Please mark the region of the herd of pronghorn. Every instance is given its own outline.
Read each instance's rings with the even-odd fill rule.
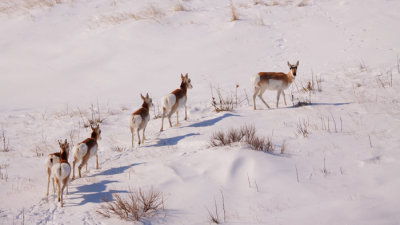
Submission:
[[[293,65],[287,62],[290,69],[288,73],[276,72],[260,72],[251,77],[251,81],[254,86],[253,102],[254,110],[256,110],[256,105],[255,100],[257,95],[265,105],[270,108],[262,96],[265,90],[277,90],[277,98],[276,107],[278,107],[280,94],[282,93],[286,105],[286,100],[284,90],[288,88],[295,78],[299,61]],[[71,171],[71,167],[68,162],[69,148],[69,144],[65,138],[65,142],[59,141],[60,152],[49,154],[46,160],[46,168],[48,176],[47,190],[46,194],[48,197],[49,191],[49,184],[52,176],[53,193],[57,184],[58,192],[58,200],[63,208],[63,192],[66,187],[68,192],[68,184]],[[162,98],[162,112],[161,127],[160,131],[163,131],[164,117],[167,115],[170,127],[172,128],[171,117],[176,111],[177,124],[179,124],[178,115],[178,109],[184,107],[185,111],[185,115],[184,119],[187,120],[187,109],[186,105],[187,99],[187,90],[192,88],[191,79],[186,75],[181,74],[181,83],[180,88],[175,90]],[[98,142],[101,138],[101,130],[98,124],[96,125],[91,125],[92,132],[90,137],[79,143],[73,148],[72,179],[75,179],[75,163],[80,162],[78,169],[79,177],[81,177],[81,170],[83,166],[87,166],[88,159],[94,156],[96,157],[96,169],[98,169],[98,157],[97,152],[98,146]],[[143,102],[142,107],[130,115],[130,129],[132,137],[132,148],[134,144],[134,132],[136,131],[138,138],[138,146],[145,141],[145,129],[150,119],[149,110],[152,105],[152,100],[147,93],[145,97],[141,94]],[[142,139],[140,139],[139,131],[143,131]]]

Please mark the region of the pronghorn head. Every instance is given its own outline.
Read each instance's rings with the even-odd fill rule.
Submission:
[[[147,92],[146,96],[141,95],[143,94],[140,95],[143,101],[144,101],[142,106],[144,107],[147,106],[149,108],[153,106],[152,99],[153,98],[150,98],[148,93]]]
[[[91,123],[92,134],[91,132],[91,137],[96,139],[97,140],[101,140],[101,131],[99,125],[100,124],[96,124],[94,127]]]
[[[66,159],[68,159],[69,152],[70,148],[69,147],[69,143],[68,143],[66,138],[64,142],[63,142],[60,140],[58,140],[59,145],[61,149],[61,156],[64,152],[66,155]]]
[[[294,76],[296,76],[297,68],[299,64],[299,61],[297,61],[297,63],[293,65],[290,64],[289,61],[287,62],[290,69],[291,74]]]
[[[183,85],[187,86],[185,87],[189,89],[193,88],[192,84],[191,83],[191,79],[188,77],[188,73],[186,73],[186,75],[181,74],[181,78],[182,82],[181,86]]]

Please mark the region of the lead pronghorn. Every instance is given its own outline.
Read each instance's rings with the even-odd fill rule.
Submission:
[[[98,145],[97,141],[102,139],[101,138],[101,131],[98,124],[94,127],[91,125],[92,132],[91,137],[86,139],[80,143],[77,144],[73,149],[73,164],[72,168],[73,170],[73,174],[72,179],[75,179],[75,166],[76,162],[80,161],[81,162],[79,166],[78,165],[79,176],[81,179],[81,170],[84,165],[86,165],[86,170],[87,168],[87,163],[90,157],[96,156],[96,169],[98,169],[98,154],[97,156]]]
[[[138,145],[139,145],[145,141],[145,131],[148,121],[149,123],[150,117],[149,110],[153,105],[152,100],[147,93],[145,98],[142,94],[140,95],[143,101],[142,107],[130,115],[130,129],[132,137],[132,149],[134,146],[134,131],[136,128],[136,130],[138,137]],[[139,132],[141,131],[139,130],[143,130],[142,141],[141,141]]]
[[[64,188],[68,186],[69,179],[71,171],[71,169],[70,165],[68,162],[69,143],[68,145],[66,138],[65,142],[59,141],[59,144],[61,149],[60,153],[59,162],[54,164],[52,168],[52,172],[53,182],[55,181],[56,184],[58,189],[58,202],[60,202],[62,208],[63,206],[63,194]]]
[[[172,126],[171,119],[171,115],[175,112],[176,112],[177,122],[177,124],[179,124],[178,115],[178,110],[176,109],[183,107],[185,108],[185,115],[184,119],[187,120],[187,109],[186,105],[187,99],[187,89],[191,89],[192,87],[191,83],[191,79],[189,79],[187,72],[186,75],[181,74],[181,82],[180,89],[177,89],[172,92],[166,96],[163,97],[161,101],[163,109],[162,118],[162,123],[160,131],[163,131],[163,123],[166,112],[169,122],[171,128]]]
[[[45,161],[47,175],[48,177],[46,197],[49,193],[49,185],[51,176],[51,172],[53,165],[59,163],[61,154],[60,152],[57,152],[49,154]],[[53,192],[55,193],[55,191],[54,180],[52,179]],[[69,147],[66,152],[66,157],[68,160],[69,152]],[[59,144],[62,149],[61,144],[59,140]],[[68,188],[67,191],[68,193]]]
[[[285,105],[287,105],[284,90],[288,88],[293,81],[295,80],[297,68],[299,64],[299,60],[295,65],[291,65],[288,61],[288,65],[290,69],[287,74],[280,72],[260,72],[252,77],[251,80],[254,86],[254,90],[253,99],[254,110],[256,110],[256,104],[255,100],[257,95],[268,108],[270,108],[269,106],[262,97],[263,93],[267,90],[277,90],[277,98],[276,107],[278,108],[280,94],[282,93],[284,98]]]

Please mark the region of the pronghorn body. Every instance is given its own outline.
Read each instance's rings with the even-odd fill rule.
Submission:
[[[90,126],[92,130],[91,137],[86,139],[80,143],[77,144],[73,149],[73,164],[72,168],[73,170],[73,174],[72,179],[75,179],[75,164],[79,161],[81,162],[78,168],[79,173],[79,177],[81,177],[81,169],[85,164],[87,169],[87,163],[90,157],[96,156],[96,169],[98,169],[98,154],[97,156],[98,145],[97,140],[99,140],[102,138],[100,137],[101,131],[98,124],[94,127]]]
[[[284,90],[288,88],[295,79],[297,68],[299,63],[298,60],[296,65],[291,65],[288,61],[288,65],[290,70],[287,74],[280,72],[260,72],[252,76],[251,80],[254,86],[253,102],[254,110],[256,109],[256,105],[255,100],[257,95],[267,107],[270,108],[268,104],[265,101],[262,96],[265,90],[277,90],[277,99],[276,106],[278,109],[280,94],[282,93],[284,98],[284,102],[286,106],[286,100]]]
[[[65,139],[65,143],[59,142],[61,149],[60,155],[58,163],[54,163],[53,167],[51,168],[53,180],[56,184],[58,189],[58,201],[61,202],[61,207],[63,207],[63,194],[64,188],[68,186],[69,179],[71,171],[71,168],[69,162],[68,164],[68,159],[69,145]]]
[[[147,93],[146,97],[145,98],[142,94],[141,97],[143,101],[142,108],[139,109],[130,115],[130,128],[132,139],[132,149],[134,145],[134,131],[136,130],[138,137],[138,145],[139,145],[145,141],[145,131],[148,121],[149,123],[150,117],[149,110],[152,105],[152,100]],[[139,133],[142,129],[143,131],[142,140],[140,139],[140,135]]]
[[[54,164],[59,163],[60,161],[60,152],[55,152],[57,153],[53,153],[49,154],[45,161],[47,176],[47,189],[46,196],[48,196],[49,192],[49,187],[51,175],[51,170]],[[53,192],[55,192],[54,180],[52,180]]]
[[[185,111],[185,115],[184,119],[187,120],[187,109],[186,105],[187,99],[187,89],[191,89],[192,88],[191,81],[188,76],[188,74],[187,73],[184,77],[181,73],[181,78],[182,82],[181,83],[180,88],[175,90],[166,96],[165,96],[161,99],[161,103],[163,108],[162,119],[162,125],[160,131],[163,131],[163,123],[165,115],[167,115],[169,121],[170,127],[172,127],[171,118],[172,114],[176,113],[177,120],[177,124],[179,124],[178,113],[178,109],[184,107]]]

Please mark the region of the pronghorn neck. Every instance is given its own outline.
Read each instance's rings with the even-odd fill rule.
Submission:
[[[60,162],[67,162],[68,160],[68,150],[62,149],[61,148],[60,157]]]
[[[91,136],[91,138],[95,139],[97,141],[98,136],[96,131],[92,131]]]
[[[150,108],[148,103],[144,101],[142,105],[142,107],[148,110],[150,109],[148,108]]]
[[[185,95],[187,91],[187,84],[184,82],[182,82],[180,86],[180,89],[184,91]]]

